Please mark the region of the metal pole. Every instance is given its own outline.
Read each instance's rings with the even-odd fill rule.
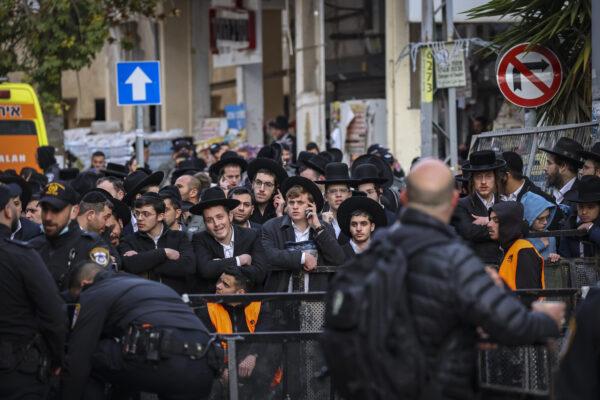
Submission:
[[[458,147],[457,124],[456,90],[456,88],[448,88],[448,103],[447,107],[448,119],[448,126],[445,128],[449,135],[450,149],[450,167],[454,169],[458,166]],[[446,0],[445,3],[446,41],[453,41],[454,32],[453,13],[453,0]]]
[[[238,376],[237,369],[236,346],[236,337],[231,337],[227,339],[228,372],[229,388],[229,400],[238,400],[239,396],[238,389]]]
[[[139,105],[135,108],[136,112],[136,159],[139,167],[144,167],[145,162],[144,157],[144,138],[143,133],[144,135],[143,124],[144,119],[143,116],[143,107]]]
[[[427,75],[433,71],[426,67],[429,65],[431,55],[430,48],[421,53],[421,102],[420,106],[421,140],[421,156],[425,157],[429,157],[433,155],[432,142],[433,144],[433,131],[432,127],[433,107],[432,95],[428,95],[427,87],[434,77]],[[433,0],[422,0],[421,42],[429,42],[433,40]],[[428,54],[428,57],[423,57],[423,54]]]
[[[597,1],[592,1],[591,30],[592,51],[591,60],[592,67],[591,71],[592,81],[592,120],[600,120],[600,3]],[[597,142],[598,138],[598,128],[594,128],[592,132],[593,137]]]

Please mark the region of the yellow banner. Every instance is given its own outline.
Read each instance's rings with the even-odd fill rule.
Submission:
[[[432,51],[429,47],[426,47],[421,50],[421,101],[426,103],[430,103],[433,101],[434,85],[433,77],[434,75],[434,63]]]

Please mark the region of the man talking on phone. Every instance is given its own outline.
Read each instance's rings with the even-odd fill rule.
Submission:
[[[317,185],[307,178],[297,176],[286,179],[282,184],[281,191],[285,197],[287,205],[287,214],[267,221],[262,227],[262,240],[267,259],[272,269],[265,286],[265,291],[272,292],[325,290],[327,285],[327,277],[322,274],[311,276],[317,265],[337,266],[344,262],[344,253],[337,241],[332,226],[322,221],[318,215],[322,209],[324,202],[323,196]]]

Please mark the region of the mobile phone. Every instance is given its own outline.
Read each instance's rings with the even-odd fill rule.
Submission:
[[[312,211],[310,209],[306,209],[308,210],[305,210],[305,214],[307,219],[310,219],[312,216]]]

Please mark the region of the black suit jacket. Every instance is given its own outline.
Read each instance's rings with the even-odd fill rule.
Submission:
[[[212,237],[207,230],[194,234],[192,241],[192,245],[196,256],[196,276],[195,289],[200,293],[214,293],[217,280],[227,267],[236,266],[237,264],[236,257],[243,254],[249,254],[252,258],[252,265],[248,266],[241,266],[252,273],[252,277],[255,287],[255,291],[261,291],[266,275],[268,269],[265,255],[259,235],[255,230],[241,227],[233,224],[234,234],[234,257],[229,258],[225,258],[223,246]]]
[[[21,228],[14,234],[14,239],[22,241],[28,241],[33,239],[36,237],[43,235],[43,231],[41,226],[29,220],[24,217],[20,217],[19,220],[21,224]]]
[[[349,241],[341,246],[345,256],[345,261],[347,262],[351,260],[355,257],[356,257],[356,254]]]

